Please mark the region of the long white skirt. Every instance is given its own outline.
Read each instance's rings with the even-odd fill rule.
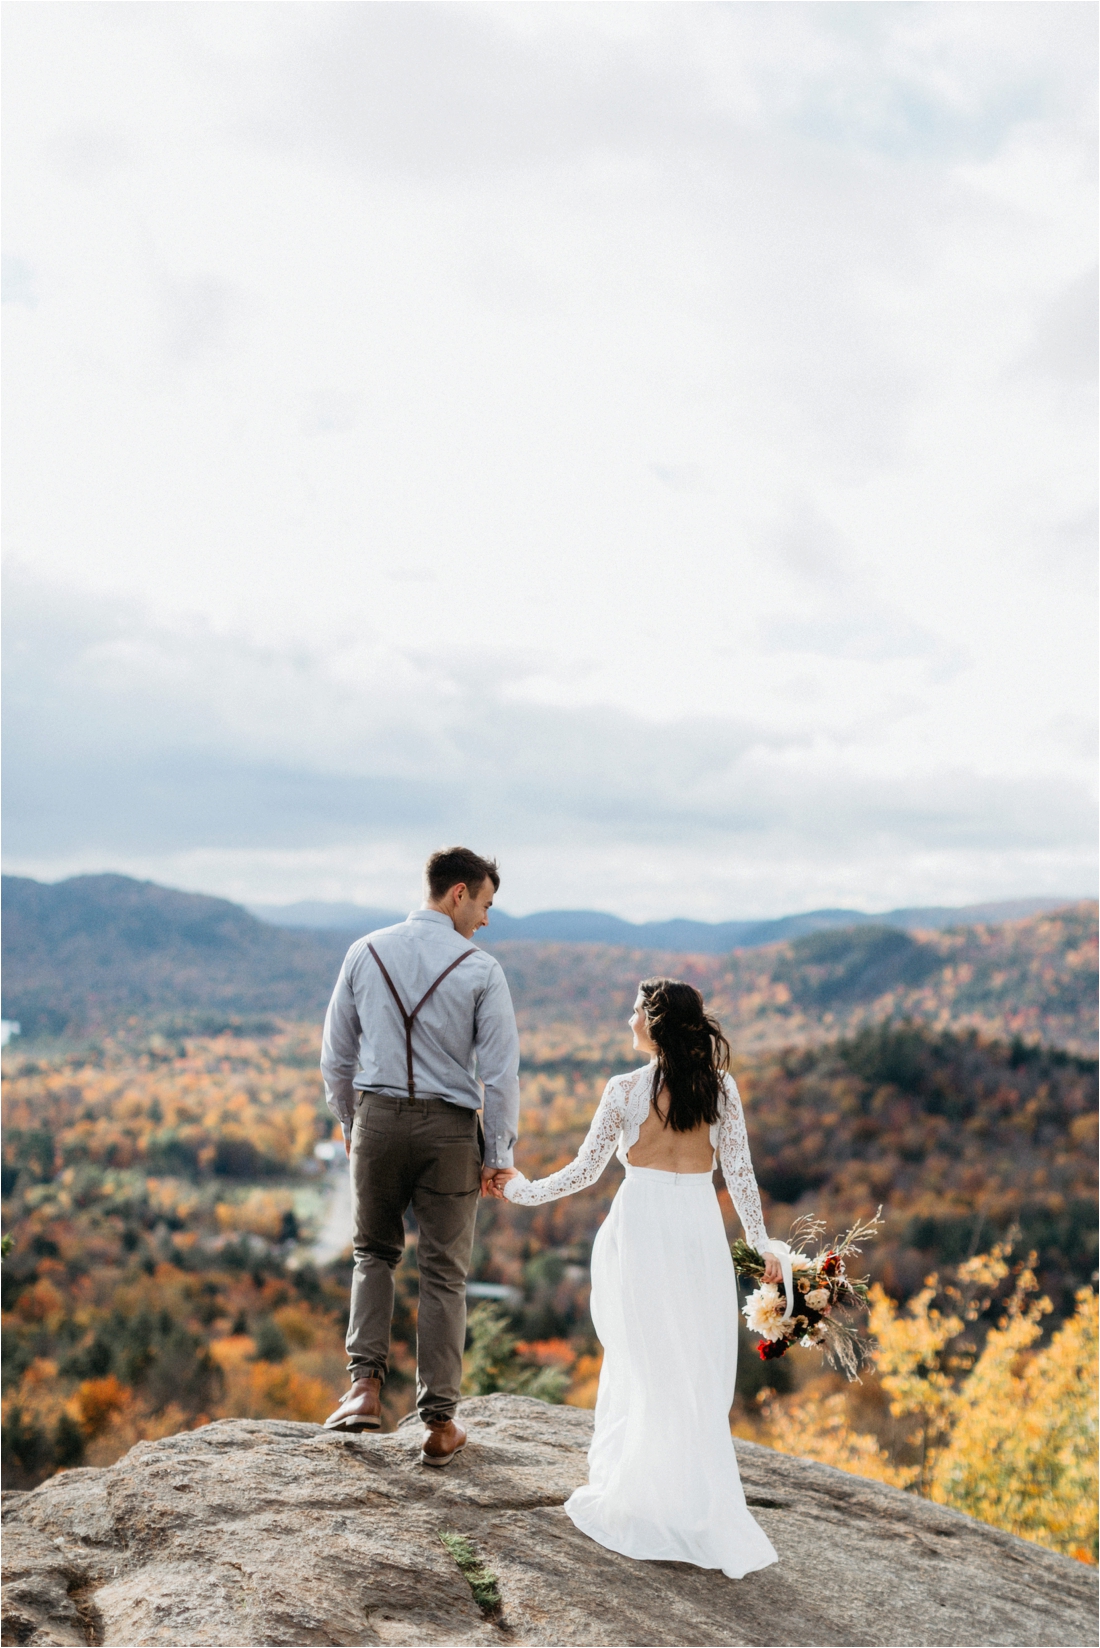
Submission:
[[[628,1166],[625,1180],[593,1245],[591,1315],[605,1353],[598,1389],[588,1484],[576,1490],[564,1506],[577,1528],[602,1545],[631,1558],[690,1562],[737,1578],[778,1561],[773,1545],[747,1509],[728,1421],[735,1388],[738,1335],[736,1278],[711,1173],[683,1175]]]

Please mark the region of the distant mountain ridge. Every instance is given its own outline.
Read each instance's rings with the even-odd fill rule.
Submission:
[[[969,1024],[994,1037],[1022,1036],[1086,1054],[1094,1047],[1096,1024],[1096,903],[1080,901],[1052,913],[920,934],[865,917],[846,927],[824,926],[753,947],[694,954],[589,939],[516,941],[495,916],[485,943],[505,969],[529,1055],[566,1025],[571,1048],[578,1032],[595,1037],[600,1057],[618,1057],[638,979],[663,970],[695,981],[744,1050],[766,1045],[806,1045],[884,1018],[912,1017],[941,1028]],[[115,874],[45,884],[21,877],[3,877],[3,1017],[19,1022],[24,1037],[108,1034],[140,1027],[203,1031],[279,1018],[320,1023],[344,954],[357,929],[297,929],[267,924],[228,900],[187,893]]]
[[[955,926],[1005,922],[1062,908],[1075,901],[1070,899],[1033,897],[955,907],[943,906],[903,908],[875,914],[846,909],[823,909],[765,920],[747,920],[711,923],[682,918],[636,924],[610,914],[588,910],[554,910],[516,918],[494,907],[484,941],[491,944],[521,940],[557,943],[589,943],[668,952],[722,955],[734,949],[756,948],[822,931],[861,926],[891,927],[906,931],[939,930]],[[260,921],[285,928],[360,934],[404,920],[406,913],[336,902],[303,901],[287,905],[255,904],[244,907]]]
[[[322,1015],[348,941],[344,935],[270,928],[231,901],[178,891],[120,875],[79,876],[52,885],[13,875],[2,877],[3,933],[3,1017],[20,1023],[23,1036],[71,1034],[116,1027],[130,1015],[282,1015],[301,1018]]]
[[[941,1030],[973,1029],[994,1040],[1046,1044],[1086,1058],[1095,1058],[1097,1034],[1097,906],[1087,900],[1056,910],[1005,923],[985,923],[920,934],[874,924],[817,932],[767,946],[712,955],[672,955],[597,945],[510,943],[489,946],[503,965],[516,1006],[526,1057],[560,1057],[570,1069],[578,1059],[630,1058],[627,1022],[640,978],[666,971],[697,986],[741,1058],[769,1048],[810,1046],[854,1034],[875,1023],[910,1020]]]

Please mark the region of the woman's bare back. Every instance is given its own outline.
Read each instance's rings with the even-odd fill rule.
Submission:
[[[638,1137],[626,1156],[630,1165],[675,1173],[701,1173],[711,1171],[713,1164],[713,1151],[708,1123],[701,1123],[689,1132],[676,1132],[663,1122],[652,1100],[648,1114],[639,1131]],[[659,1096],[661,1108],[667,1115],[668,1093],[663,1088]]]

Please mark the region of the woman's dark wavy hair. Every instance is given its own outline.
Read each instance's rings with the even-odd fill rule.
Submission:
[[[718,1121],[722,1073],[729,1068],[730,1048],[717,1020],[706,1013],[702,994],[687,982],[664,978],[642,980],[640,987],[649,1033],[657,1050],[652,1099],[660,1119],[675,1131],[689,1132],[702,1123],[712,1124]],[[667,1091],[667,1115],[661,1111],[656,1099],[663,1089]]]

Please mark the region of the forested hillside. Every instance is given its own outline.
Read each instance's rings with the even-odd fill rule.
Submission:
[[[114,1030],[133,1015],[145,1020],[170,1019],[211,1030],[229,1017],[297,1019],[322,1016],[347,940],[337,935],[272,928],[228,900],[185,893],[119,875],[83,876],[53,885],[8,875],[3,878],[3,1017],[19,1022],[23,1036],[76,1036]]]
[[[3,1158],[4,1225],[15,1245],[4,1266],[5,1449],[12,1482],[31,1480],[59,1464],[106,1461],[134,1440],[224,1412],[322,1418],[342,1382],[347,1270],[313,1271],[308,1248],[323,1213],[313,1144],[331,1131],[317,1071],[317,1031],[313,1027],[267,1037],[163,1038],[43,1057],[28,1049],[5,1059]],[[1040,1284],[1061,1317],[1096,1266],[1096,1065],[1071,1055],[989,1043],[976,1036],[886,1027],[844,1042],[741,1061],[739,1076],[769,1230],[783,1234],[796,1214],[813,1211],[840,1229],[883,1204],[885,1228],[867,1253],[868,1269],[898,1301],[910,1298],[929,1270],[1005,1240],[1036,1252]],[[587,1311],[590,1245],[622,1174],[614,1160],[596,1187],[540,1208],[481,1205],[472,1275],[520,1290],[514,1328],[536,1360],[549,1358],[567,1370],[574,1400],[590,1400],[598,1353]],[[527,1048],[518,1162],[532,1178],[560,1166],[576,1152],[595,1107],[606,1069],[547,1058]],[[394,1376],[386,1391],[394,1418],[411,1403],[416,1243],[400,1270]],[[760,1386],[762,1363],[745,1355],[740,1386],[747,1398]],[[735,1216],[724,1192],[721,1204],[733,1235]]]
[[[278,931],[230,904],[114,877],[84,877],[52,889],[19,879],[5,882],[5,1013],[32,1031],[4,1055],[3,1224],[15,1243],[4,1267],[4,1459],[8,1481],[24,1485],[63,1465],[107,1462],[133,1442],[225,1413],[321,1419],[342,1385],[347,1267],[313,1268],[310,1252],[326,1207],[313,1146],[332,1131],[317,1068],[320,1018],[347,936]],[[694,980],[722,1019],[732,1043],[769,1230],[782,1234],[799,1214],[820,1214],[837,1230],[883,1206],[884,1229],[867,1254],[868,1270],[899,1304],[918,1296],[924,1277],[1001,1242],[1034,1261],[1056,1327],[1096,1269],[1096,908],[1086,903],[1016,922],[921,934],[864,926],[718,957],[525,942],[496,946],[516,1000],[522,1040],[522,1136],[516,1159],[531,1177],[553,1170],[575,1154],[609,1073],[634,1065],[626,1024],[639,978],[666,971]],[[600,1354],[588,1314],[588,1256],[622,1170],[613,1161],[596,1187],[538,1209],[482,1204],[472,1278],[517,1289],[511,1327],[531,1364],[559,1366],[571,1401],[593,1401]],[[411,1405],[416,1283],[414,1239],[399,1270],[390,1420]],[[738,1380],[747,1424],[766,1369],[745,1344]],[[765,1372],[773,1388],[802,1380],[816,1353],[798,1351]]]
[[[1096,1039],[1096,905],[1082,903],[1017,921],[916,934],[868,925],[809,934],[798,939],[722,956],[681,954],[589,944],[486,943],[505,967],[524,1034],[542,1059],[555,1046],[563,1058],[617,1057],[638,978],[663,972],[691,979],[705,992],[742,1054],[768,1047],[830,1040],[884,1018],[911,1018],[939,1029],[972,1026],[989,1036],[1045,1043],[1088,1055]],[[229,901],[188,894],[119,876],[88,876],[50,886],[14,876],[3,878],[4,1016],[20,1023],[24,1036],[79,1037],[117,1030],[129,1017],[167,1032],[214,1030],[234,1017],[257,1028],[272,1020],[320,1021],[349,935],[271,927]]]
[[[915,935],[888,928],[860,927],[809,935],[794,941],[721,957],[672,955],[595,946],[510,944],[492,946],[508,976],[522,1027],[544,1057],[555,1047],[562,1059],[608,1058],[623,1048],[624,1029],[640,978],[664,973],[690,980],[701,989],[743,1056],[765,1048],[827,1041],[885,1019],[912,1019],[937,1029],[973,1027],[989,1037],[1040,1042],[1091,1056],[1097,1044],[1097,905],[1083,902],[1055,912],[995,926],[980,925]]]

